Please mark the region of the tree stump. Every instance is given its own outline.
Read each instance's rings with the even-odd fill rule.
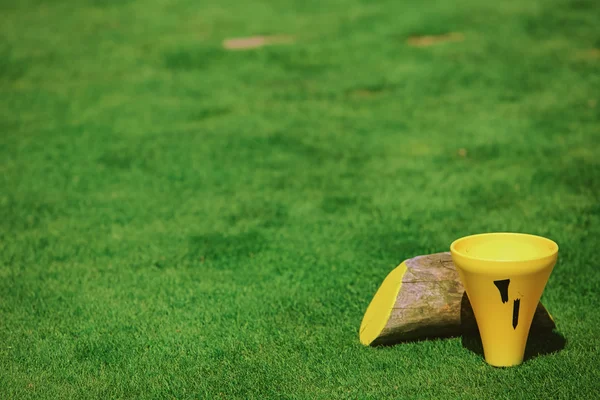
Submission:
[[[359,334],[361,343],[365,345],[387,345],[405,341],[433,338],[458,336],[464,333],[478,334],[477,324],[470,304],[452,260],[450,253],[446,252],[412,258],[403,262],[386,277],[367,309],[362,321]],[[534,316],[530,332],[549,331],[555,329],[555,323],[543,305],[539,303]]]

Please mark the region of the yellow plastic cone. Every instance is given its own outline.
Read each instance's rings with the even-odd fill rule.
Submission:
[[[480,333],[486,362],[494,366],[503,367],[521,364],[523,360],[525,347],[534,313],[548,279],[557,260],[558,246],[554,241],[538,236],[515,233],[489,233],[464,237],[451,243],[451,252],[453,260],[471,303]]]

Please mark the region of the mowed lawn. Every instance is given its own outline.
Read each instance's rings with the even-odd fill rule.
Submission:
[[[0,399],[138,398],[489,398],[597,398],[600,388],[600,245],[600,4],[595,0],[422,1],[212,0],[80,1],[2,0],[0,12]],[[362,315],[383,278],[405,258],[448,250],[451,241],[464,235],[495,231],[516,231],[548,236],[560,245],[559,259],[542,298],[557,323],[556,336],[566,342],[558,351],[533,357],[517,368],[492,368],[458,338],[424,341],[379,348],[363,347],[357,337]],[[225,39],[277,34],[286,43],[236,51],[223,48]]]

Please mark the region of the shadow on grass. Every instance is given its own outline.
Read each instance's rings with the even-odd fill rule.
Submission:
[[[528,338],[525,351],[524,362],[536,357],[555,353],[561,351],[566,345],[566,338],[561,334],[555,330],[552,331],[544,332],[535,331],[531,332]],[[481,339],[478,333],[469,333],[463,335],[461,340],[463,347],[483,357],[484,355]]]
[[[548,331],[533,330],[530,334],[527,342],[523,361],[525,362],[533,358],[558,352],[562,350],[566,345],[566,338],[556,330]],[[434,340],[442,340],[455,337],[457,335],[447,335],[443,334],[437,335],[424,335],[417,337],[400,340],[379,341],[371,346],[380,347],[391,347],[403,343],[409,343],[422,342]],[[461,343],[463,347],[477,354],[483,358],[484,356],[482,342],[478,331],[464,332],[461,336]]]
[[[524,357],[524,362],[536,357],[554,353],[561,351],[566,346],[567,340],[563,335],[556,331],[554,323],[540,304],[538,310],[532,324],[526,345]],[[484,357],[483,347],[480,334],[477,328],[470,304],[465,292],[461,304],[461,322],[463,333],[461,337],[461,342],[463,347],[483,357]]]

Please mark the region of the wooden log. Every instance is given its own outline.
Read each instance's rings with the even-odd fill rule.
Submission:
[[[450,252],[414,257],[403,262],[386,277],[367,309],[362,321],[359,334],[361,343],[371,346],[393,344],[398,342],[430,338],[458,336],[464,333],[478,334],[476,321],[470,304],[452,260]],[[550,331],[555,328],[555,323],[543,305],[539,303],[532,323],[531,332]]]

